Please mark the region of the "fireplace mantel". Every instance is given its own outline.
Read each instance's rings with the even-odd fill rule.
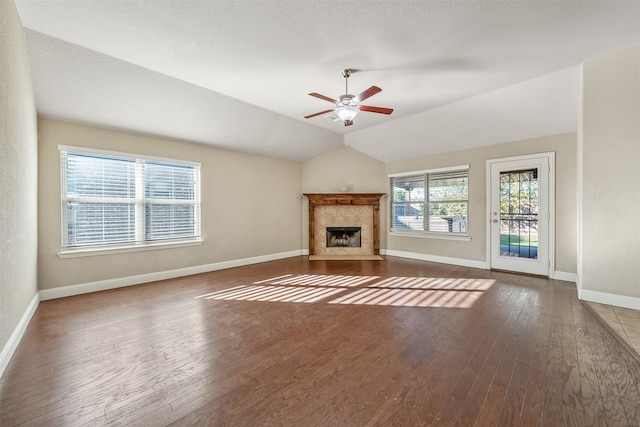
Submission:
[[[337,205],[352,206],[373,206],[373,255],[379,255],[380,247],[380,214],[379,210],[380,202],[380,198],[386,193],[305,193],[304,195],[309,199],[309,255],[314,255],[315,245],[315,206],[333,206]]]

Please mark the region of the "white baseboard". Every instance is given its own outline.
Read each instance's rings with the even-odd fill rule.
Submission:
[[[553,279],[565,281],[577,283],[577,274],[575,273],[565,272],[559,271],[555,271],[553,277],[552,276]]]
[[[448,257],[402,251],[390,250],[388,249],[380,251],[385,255],[414,259],[432,262],[449,264],[482,269],[487,269],[487,264],[483,261],[479,261]]]
[[[230,268],[253,264],[303,255],[303,250],[292,251],[247,258],[208,264],[171,270],[150,273],[72,285],[58,287],[50,289],[45,289],[40,291],[40,300],[42,301],[100,291],[163,280]]]
[[[483,261],[479,261],[440,256],[393,250],[381,250],[382,255],[394,256],[413,259],[441,263],[483,269],[487,269],[487,263]],[[555,271],[554,274],[553,279],[572,282],[577,282],[577,277],[576,273],[565,272],[559,271]]]
[[[3,349],[0,353],[0,376],[1,378],[22,338],[30,321],[34,314],[39,304],[39,293],[35,294],[27,308]]]
[[[578,288],[578,298],[581,300],[631,309],[640,310],[640,298],[622,295],[606,293]]]

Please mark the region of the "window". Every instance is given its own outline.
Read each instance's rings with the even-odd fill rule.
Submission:
[[[468,165],[450,168],[401,174],[390,175],[390,192],[392,200],[390,204],[390,216],[391,232],[395,232],[419,234],[435,234],[468,236]]]
[[[136,157],[115,153],[71,147],[60,147],[61,159],[61,187],[63,232],[62,241],[62,250],[118,246],[140,246],[200,239],[200,164]]]

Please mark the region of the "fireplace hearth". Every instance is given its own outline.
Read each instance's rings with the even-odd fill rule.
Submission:
[[[326,227],[326,247],[330,248],[333,247],[350,247],[357,248],[361,247],[361,227]]]

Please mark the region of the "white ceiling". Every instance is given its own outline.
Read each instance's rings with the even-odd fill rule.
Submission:
[[[383,161],[576,130],[580,74],[577,66],[583,61],[611,51],[640,44],[640,1],[415,1],[183,0],[15,0],[27,34],[38,112],[44,116],[169,137],[298,161],[306,160],[344,142]],[[384,90],[364,103],[396,109],[391,116],[362,112],[349,128],[320,116],[304,120],[303,116],[333,107],[331,103],[306,95],[313,91],[335,98],[344,93],[343,68],[359,69],[349,80],[350,93],[356,94],[375,84]],[[403,133],[402,141],[385,143],[375,136],[380,134]],[[418,135],[431,144],[415,144]]]

